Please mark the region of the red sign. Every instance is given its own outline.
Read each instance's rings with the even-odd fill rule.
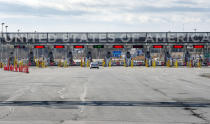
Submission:
[[[84,46],[82,45],[78,46],[74,46],[74,48],[79,49],[84,48]]]
[[[57,45],[55,46],[53,47],[55,48],[66,48],[62,45]]]
[[[163,48],[163,45],[154,45],[153,48]]]
[[[195,45],[192,47],[197,48],[204,48],[204,45]]]
[[[173,48],[183,48],[185,46],[181,45],[174,45]]]
[[[44,48],[46,47],[42,45],[40,46],[34,46],[34,48]]]
[[[124,46],[122,45],[114,45],[113,48],[124,48]]]

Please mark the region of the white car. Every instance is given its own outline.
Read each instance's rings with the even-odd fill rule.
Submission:
[[[90,65],[90,69],[95,68],[99,69],[99,63],[97,62],[91,62]]]

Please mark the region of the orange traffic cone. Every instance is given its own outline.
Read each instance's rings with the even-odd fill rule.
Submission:
[[[19,72],[22,72],[22,66],[19,66]]]
[[[5,69],[5,71],[8,71],[8,66],[6,64]]]
[[[9,66],[9,71],[12,71],[12,65]]]
[[[18,72],[18,68],[19,67],[15,66],[15,72]]]
[[[11,72],[12,71],[14,71],[14,66],[12,65],[11,69],[12,68]]]
[[[25,73],[29,73],[29,69],[28,66],[25,66]]]

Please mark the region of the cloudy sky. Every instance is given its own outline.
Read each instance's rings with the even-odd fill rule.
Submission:
[[[125,32],[143,32],[150,31],[154,32],[175,31],[192,31],[196,28],[200,31],[210,31],[210,0],[0,0],[0,22],[5,22],[9,26],[8,31],[17,31],[18,28],[23,32],[29,31],[50,32],[95,32],[118,32],[116,31]]]

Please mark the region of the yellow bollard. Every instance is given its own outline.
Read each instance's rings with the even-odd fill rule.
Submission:
[[[176,60],[175,65],[176,68],[178,68],[178,60]]]
[[[148,60],[146,60],[145,65],[147,67],[149,67],[148,62]]]
[[[156,65],[156,61],[154,59],[152,62],[152,65],[155,69]]]
[[[88,59],[87,62],[87,67],[90,67],[90,63]]]
[[[192,67],[192,62],[190,60],[189,65],[189,67]]]
[[[61,60],[59,60],[58,65],[58,67],[61,67]]]
[[[170,60],[168,60],[167,63],[167,67],[170,67]]]
[[[102,66],[105,67],[105,60],[103,60]]]
[[[0,68],[2,68],[2,63],[0,61]]]
[[[109,67],[111,67],[111,59],[109,62]]]
[[[83,67],[83,60],[81,58],[81,61],[80,66]]]
[[[21,60],[19,65],[22,66],[23,66],[23,62]]]
[[[134,67],[134,63],[132,58],[131,60],[131,65],[132,69]]]
[[[36,67],[39,67],[39,62],[40,61],[36,60]]]
[[[200,69],[201,67],[201,63],[199,59],[199,63],[198,61],[197,65]]]
[[[45,62],[43,61],[41,65],[42,68],[45,68]]]
[[[67,60],[65,60],[64,64],[64,68],[67,68],[68,67]]]
[[[126,67],[126,59],[124,59],[124,67]]]

